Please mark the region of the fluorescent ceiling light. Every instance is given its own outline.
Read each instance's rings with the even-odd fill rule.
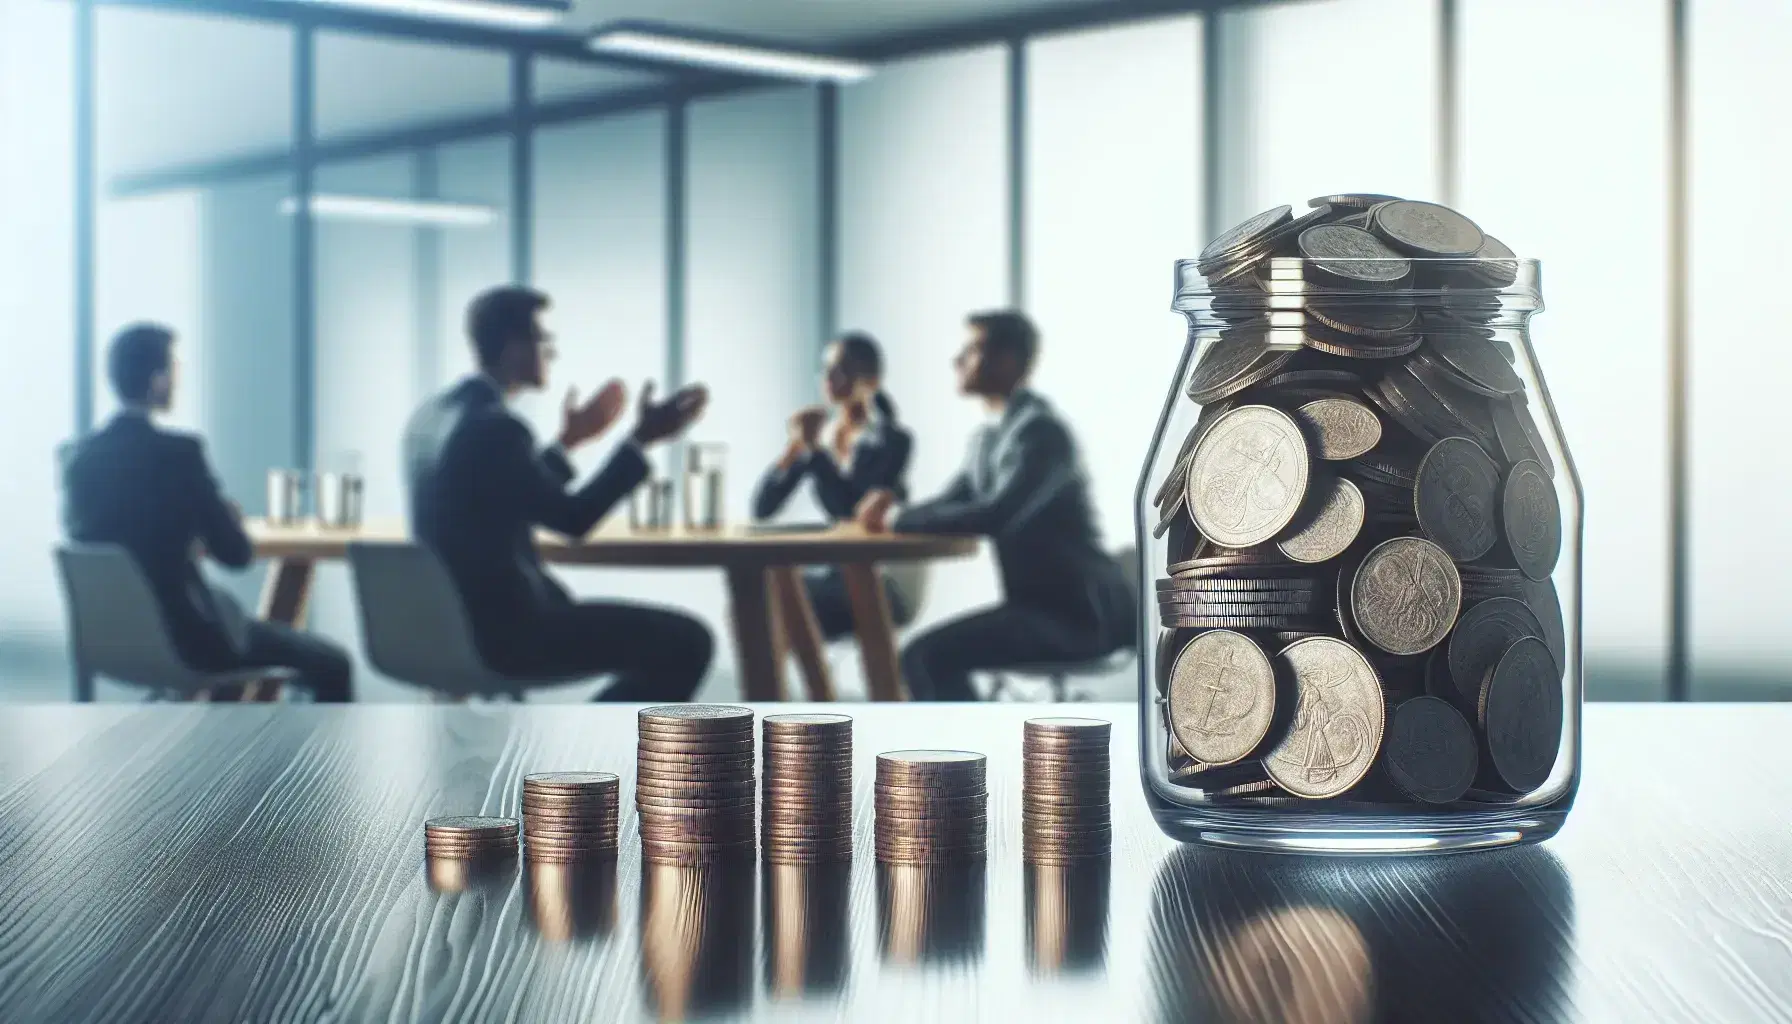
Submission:
[[[455,226],[482,226],[491,224],[497,214],[493,208],[481,205],[433,200],[413,200],[334,194],[313,194],[309,204],[312,215],[319,218],[412,225]],[[295,197],[287,197],[280,202],[280,213],[290,216],[297,211],[298,203]]]
[[[304,0],[311,3],[355,8],[386,14],[434,20],[470,22],[521,29],[539,29],[555,25],[570,9],[570,0]]]
[[[587,42],[594,52],[616,54],[776,77],[815,81],[854,82],[870,76],[875,69],[870,63],[831,56],[753,45],[748,43],[700,39],[648,28],[617,26],[598,30]]]

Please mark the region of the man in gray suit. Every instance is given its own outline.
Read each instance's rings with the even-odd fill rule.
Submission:
[[[902,666],[911,695],[918,700],[975,700],[970,672],[1024,664],[1087,660],[1131,645],[1135,639],[1136,600],[1114,560],[1102,547],[1077,446],[1067,425],[1044,399],[1025,387],[1037,357],[1038,332],[1020,312],[998,311],[969,316],[969,339],[954,361],[961,393],[981,400],[993,420],[972,437],[965,465],[937,498],[899,510],[889,491],[869,493],[858,510],[858,519],[869,531],[988,535],[995,544],[1006,603],[950,621],[914,639],[902,653]]]

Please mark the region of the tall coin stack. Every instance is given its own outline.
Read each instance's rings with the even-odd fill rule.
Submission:
[[[877,861],[892,864],[937,864],[984,860],[987,850],[987,811],[986,758],[982,754],[958,750],[901,750],[878,755],[875,792]]]
[[[1027,720],[1023,726],[1022,803],[1023,858],[1030,864],[1056,864],[1106,856],[1111,849],[1110,748],[1111,723],[1095,719],[1056,717]]]
[[[644,859],[651,863],[690,864],[753,855],[755,847],[755,771],[753,714],[748,708],[720,705],[672,705],[643,709],[638,715],[638,734],[636,795]]]
[[[1157,537],[1167,536],[1166,576],[1154,585],[1161,622],[1157,677],[1175,781],[1227,800],[1354,798],[1443,804],[1510,800],[1542,786],[1554,769],[1564,724],[1565,631],[1552,576],[1563,541],[1554,462],[1532,416],[1513,340],[1525,342],[1524,312],[1507,309],[1501,292],[1516,282],[1520,265],[1511,250],[1454,209],[1382,195],[1342,194],[1313,199],[1303,216],[1278,206],[1227,230],[1203,251],[1189,280],[1206,329],[1219,328],[1186,380],[1187,395],[1203,407],[1157,494]]]
[[[426,856],[432,859],[471,860],[514,855],[518,845],[518,824],[515,818],[487,816],[446,816],[425,821]]]
[[[533,774],[524,776],[521,799],[526,858],[532,862],[563,862],[613,859],[618,846],[619,802],[619,776],[604,772],[559,772]]]
[[[852,718],[839,714],[784,714],[765,717],[762,721],[763,846],[765,859],[770,863],[801,864],[852,859]]]

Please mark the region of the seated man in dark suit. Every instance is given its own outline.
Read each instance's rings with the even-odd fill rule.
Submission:
[[[1071,431],[1044,399],[1024,387],[1035,361],[1039,336],[1024,314],[1005,311],[976,314],[969,318],[970,338],[955,360],[961,393],[981,399],[994,421],[973,435],[965,466],[938,497],[894,513],[893,528],[900,532],[984,535],[994,541],[1006,603],[941,625],[914,639],[902,653],[902,669],[911,695],[918,700],[974,700],[970,672],[1024,664],[1092,659],[1132,645],[1136,639],[1136,599],[1115,561],[1102,548],[1088,493],[1088,481]],[[859,521],[873,532],[891,525],[894,495],[887,491],[870,493],[859,508]]]
[[[569,392],[556,443],[539,449],[527,423],[508,409],[505,402],[522,391],[543,389],[554,349],[537,316],[550,304],[546,295],[523,287],[501,287],[484,292],[468,307],[467,328],[480,370],[427,402],[412,417],[403,442],[412,535],[442,558],[468,610],[476,646],[492,669],[519,678],[615,674],[597,699],[609,701],[687,700],[703,679],[714,644],[705,625],[679,612],[611,602],[578,603],[545,571],[536,548],[534,529],[541,526],[575,540],[585,535],[649,474],[643,448],[677,436],[701,415],[708,396],[700,385],[683,389],[663,402],[653,402],[651,384],[643,389],[633,433],[592,478],[576,487],[569,453],[604,433],[623,412],[627,395],[615,379],[582,404]]]
[[[196,670],[218,671],[242,667],[279,666],[294,669],[318,701],[341,702],[351,700],[352,663],[341,649],[325,640],[246,616],[229,596],[206,584],[197,561],[204,553],[227,568],[242,569],[251,562],[252,546],[242,527],[239,508],[223,497],[198,437],[159,430],[151,417],[170,408],[175,388],[174,333],[165,327],[144,324],[127,328],[114,337],[108,353],[108,376],[123,408],[107,424],[65,449],[63,459],[64,521],[67,534],[75,542],[116,544],[127,550],[141,567],[158,602],[177,651]]]

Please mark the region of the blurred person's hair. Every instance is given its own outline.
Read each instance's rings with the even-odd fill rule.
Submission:
[[[488,370],[495,368],[505,348],[519,338],[527,337],[534,325],[536,315],[551,303],[546,294],[526,286],[510,285],[490,288],[476,297],[469,305],[466,318],[466,330],[481,368]]]
[[[1023,313],[1013,310],[997,310],[974,313],[968,317],[968,323],[981,331],[985,353],[1004,353],[1017,360],[1023,378],[1033,369],[1039,349],[1039,334],[1033,322]]]
[[[109,345],[107,357],[107,375],[117,398],[123,403],[136,404],[148,400],[152,382],[156,376],[169,370],[171,365],[171,349],[176,337],[170,328],[154,323],[137,323],[125,327],[114,336]]]
[[[893,423],[898,419],[895,405],[881,386],[884,364],[881,348],[873,336],[867,332],[854,330],[844,333],[837,339],[842,365],[854,380],[870,378],[880,381],[880,386],[874,397],[874,404],[880,416]]]

